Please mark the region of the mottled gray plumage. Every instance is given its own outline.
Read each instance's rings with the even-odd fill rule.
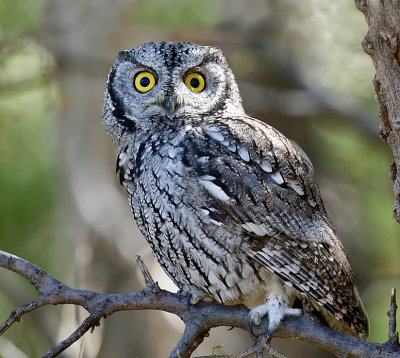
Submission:
[[[301,312],[292,306],[305,297],[322,313],[331,327],[346,333],[364,338],[369,334],[367,317],[356,289],[354,275],[343,248],[326,213],[313,174],[312,164],[304,152],[274,128],[244,113],[239,92],[232,72],[219,49],[187,43],[149,43],[119,54],[106,82],[103,112],[104,124],[118,147],[117,169],[122,183],[126,188],[134,217],[162,267],[184,293],[190,295],[193,304],[201,300],[215,301],[230,305],[243,303],[251,307],[250,319],[256,324],[268,313],[272,330],[285,315],[296,315]]]

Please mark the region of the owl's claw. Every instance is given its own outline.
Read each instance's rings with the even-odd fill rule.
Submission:
[[[185,296],[186,296],[186,302],[188,309],[189,310],[190,310],[190,306],[193,305],[197,304],[198,302],[204,298],[204,295],[201,293],[197,291],[188,289],[189,288],[185,288],[177,291],[177,293],[180,297]]]
[[[194,294],[191,293],[187,294],[186,299],[186,304],[189,311],[190,309],[190,307],[192,303],[191,302],[192,297],[193,295]],[[185,290],[180,289],[177,291],[177,295],[180,297],[178,298],[182,298],[182,296],[185,296]]]
[[[302,310],[288,307],[286,303],[282,300],[277,298],[267,300],[264,304],[263,304],[256,307],[249,312],[250,320],[249,325],[250,331],[254,336],[254,325],[256,326],[260,325],[261,321],[264,316],[268,315],[268,328],[267,332],[265,336],[267,340],[266,341],[267,343],[271,339],[273,331],[274,331],[283,319],[287,316],[298,316],[302,314]]]
[[[190,293],[187,297],[186,302],[188,310],[190,310],[191,303],[192,293]]]

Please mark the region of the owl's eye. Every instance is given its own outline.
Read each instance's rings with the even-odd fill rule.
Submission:
[[[143,93],[148,91],[152,88],[153,88],[156,82],[155,78],[153,74],[147,71],[144,71],[137,74],[134,79],[134,85],[136,90]]]
[[[206,84],[205,79],[202,74],[201,74],[197,72],[193,72],[186,76],[185,81],[185,85],[192,91],[196,93],[201,93],[204,89]]]

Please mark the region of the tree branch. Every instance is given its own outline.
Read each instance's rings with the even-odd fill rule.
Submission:
[[[379,115],[381,119],[380,132],[382,139],[388,143],[391,148],[393,155],[393,160],[390,170],[390,176],[393,181],[393,188],[395,196],[395,203],[393,207],[393,216],[400,224],[400,2],[396,0],[379,1],[375,0],[355,0],[356,7],[365,14],[366,20],[369,30],[363,42],[363,48],[365,52],[371,56],[374,65],[376,69],[376,74],[373,82],[376,93],[376,100],[380,104]]]
[[[57,356],[80,338],[87,332],[100,324],[101,318],[123,310],[138,310],[149,309],[162,310],[177,315],[187,324],[183,335],[171,353],[169,357],[174,358],[178,357],[178,351],[181,358],[189,357],[206,336],[211,328],[221,326],[237,327],[246,331],[255,338],[259,337],[248,351],[238,357],[244,358],[254,354],[259,358],[265,348],[272,355],[276,357],[284,356],[264,343],[263,337],[268,325],[267,317],[263,319],[260,326],[256,327],[251,331],[249,325],[249,309],[243,305],[233,306],[226,306],[215,303],[201,302],[193,306],[188,306],[187,298],[161,289],[154,282],[140,258],[142,270],[145,274],[147,285],[143,290],[128,294],[104,294],[87,290],[74,289],[59,281],[40,267],[11,254],[0,250],[0,267],[13,271],[28,279],[38,292],[39,298],[13,311],[7,320],[0,328],[0,335],[5,333],[12,324],[20,321],[22,316],[32,311],[49,304],[75,304],[83,307],[88,311],[89,315],[83,322],[70,336],[48,351],[43,357],[49,358]],[[306,342],[323,348],[339,356],[400,358],[400,348],[391,337],[388,342],[383,344],[376,344],[363,341],[332,330],[318,321],[307,313],[300,317],[291,317],[284,320],[272,336]],[[393,295],[391,310],[395,314],[395,300]],[[395,323],[390,324],[392,337],[395,330]]]
[[[397,331],[396,330],[396,314],[398,306],[397,307],[396,300],[396,291],[394,288],[392,289],[391,300],[390,311],[387,313],[389,317],[389,333],[388,344],[399,347],[399,335]]]

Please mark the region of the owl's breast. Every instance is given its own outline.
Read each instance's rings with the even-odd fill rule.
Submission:
[[[120,153],[118,165],[122,182],[126,188],[133,213],[139,227],[150,245],[155,256],[164,269],[180,288],[191,286],[196,287],[217,301],[239,303],[244,293],[256,291],[262,277],[256,275],[255,263],[248,261],[242,253],[245,249],[242,242],[241,231],[229,230],[221,223],[221,213],[215,209],[215,202],[203,185],[208,180],[193,163],[199,162],[199,165],[204,166],[206,147],[200,148],[187,131],[153,134],[135,148],[128,148],[124,153]],[[198,158],[189,161],[188,155]]]

